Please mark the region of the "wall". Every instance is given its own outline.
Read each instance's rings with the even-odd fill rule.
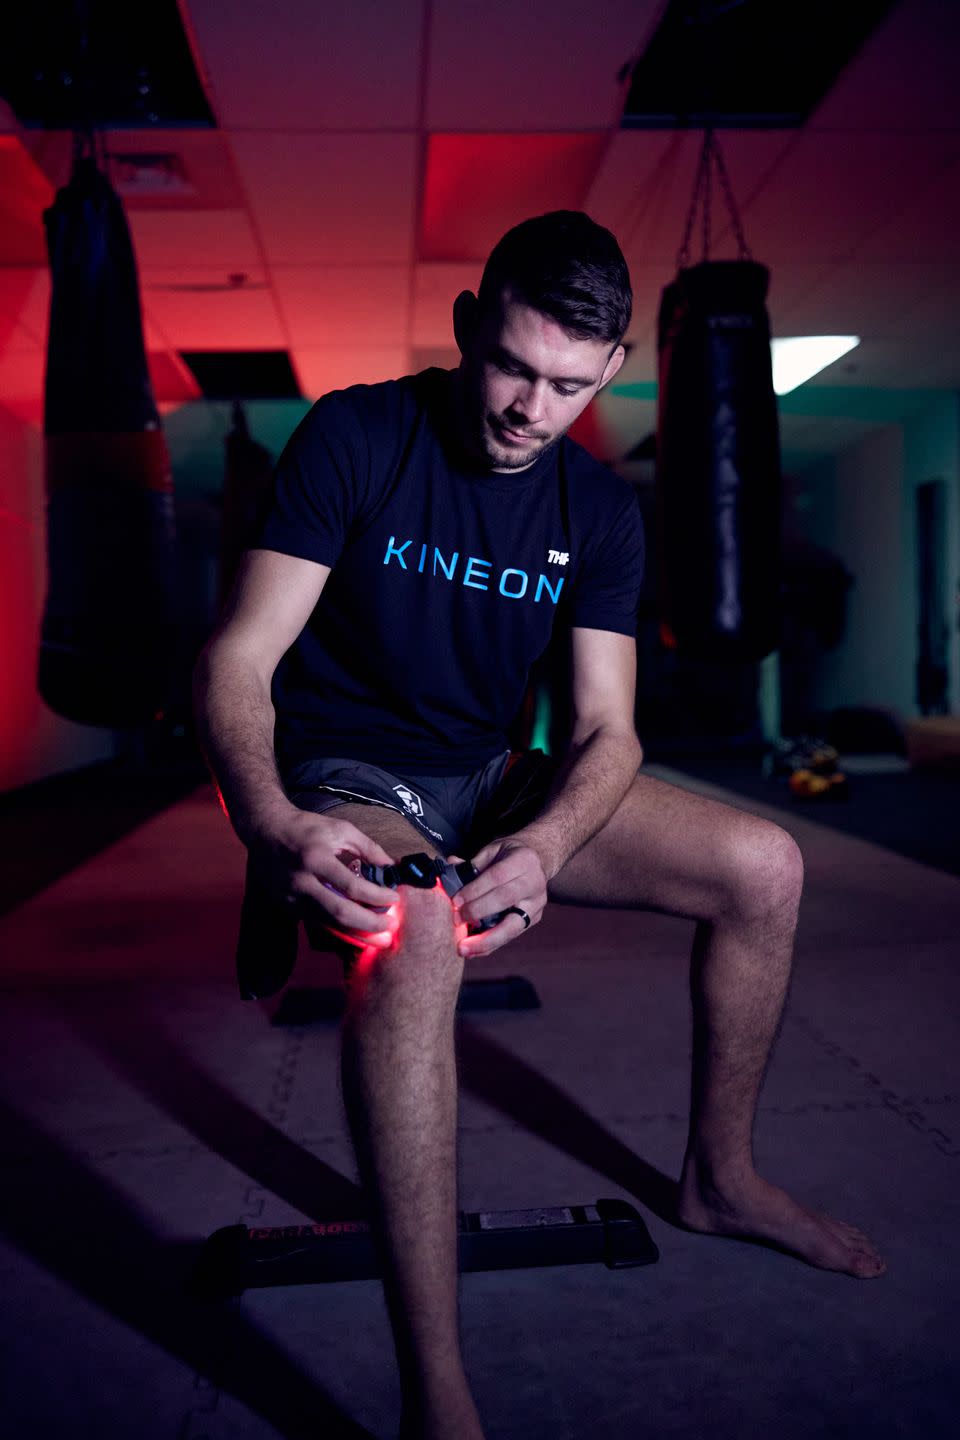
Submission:
[[[941,613],[948,626],[948,685],[949,707],[952,713],[960,712],[960,638],[957,627],[960,590],[960,392],[945,392],[931,405],[904,424],[904,523],[908,541],[913,592],[916,596],[916,506],[914,493],[917,486],[933,480],[943,480],[946,505],[944,519],[945,539],[943,591],[941,599]],[[916,626],[915,607],[913,617]]]
[[[958,654],[956,589],[960,576],[960,395],[946,391],[900,423],[877,427],[837,456],[803,473],[798,486],[799,502],[792,517],[801,533],[839,555],[855,580],[849,595],[846,635],[838,646],[823,655],[815,673],[813,709],[829,710],[841,706],[869,705],[892,709],[904,717],[919,714],[916,699],[917,615],[916,486],[937,478],[946,482],[945,546],[946,552],[942,608],[951,625],[949,698],[951,711],[960,710],[960,658]]]
[[[41,432],[0,406],[0,793],[113,755],[113,732],[75,724],[56,716],[42,701],[37,691],[36,676],[39,629],[46,586],[44,511],[43,440]]]

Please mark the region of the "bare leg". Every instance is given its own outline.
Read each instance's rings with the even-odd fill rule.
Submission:
[[[457,1086],[454,1046],[454,1017],[463,964],[456,951],[451,908],[443,893],[400,887],[403,900],[398,943],[387,952],[365,954],[349,976],[347,1012],[341,1036],[344,1096],[363,1181],[375,1211],[384,1259],[385,1290],[397,1351],[403,1396],[402,1435],[410,1440],[483,1440],[480,1424],[466,1381],[459,1346],[456,1285],[456,1192],[455,1165]],[[369,806],[339,806],[341,814],[380,842],[394,857],[426,848],[422,837],[399,816]]]
[[[691,968],[694,1044],[690,1132],[680,1180],[679,1219],[691,1229],[771,1242],[816,1266],[865,1277],[881,1274],[886,1267],[866,1237],[853,1227],[810,1211],[756,1174],[752,1140],[757,1100],[786,999],[802,880],[802,860],[793,838],[774,824],[641,774],[610,821],[563,869],[549,887],[552,897],[579,903],[642,907],[689,917],[698,921]]]

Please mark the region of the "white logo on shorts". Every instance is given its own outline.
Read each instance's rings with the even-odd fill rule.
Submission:
[[[422,819],[424,813],[423,806],[419,796],[403,785],[397,785],[392,788],[402,803],[404,808],[407,813]]]

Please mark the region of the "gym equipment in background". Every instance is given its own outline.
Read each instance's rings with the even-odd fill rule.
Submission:
[[[458,1271],[465,1272],[603,1262],[610,1270],[656,1263],[660,1254],[638,1210],[623,1199],[599,1199],[592,1205],[458,1214]],[[282,1226],[229,1225],[213,1233],[203,1245],[192,1278],[193,1292],[210,1300],[237,1297],[248,1288],[377,1278],[382,1274],[373,1234],[366,1219],[353,1219]]]
[[[38,686],[46,703],[59,714],[81,723],[119,727],[148,724],[167,703],[174,652],[174,521],[172,480],[167,449],[151,387],[144,347],[135,259],[122,203],[97,164],[92,135],[87,136],[88,154],[80,136],[75,137],[72,176],[44,214],[52,287],[45,397],[48,585],[40,642]]]
[[[661,635],[680,654],[719,660],[757,661],[775,648],[779,636],[781,493],[778,422],[770,355],[770,331],[765,305],[769,276],[767,269],[750,258],[716,137],[708,128],[675,278],[662,293],[658,321],[659,386],[658,391],[657,486]],[[737,260],[710,260],[710,186],[716,164],[740,250]],[[697,209],[703,203],[703,260],[690,266],[690,237]]]

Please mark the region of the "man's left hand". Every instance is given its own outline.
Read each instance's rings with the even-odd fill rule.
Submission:
[[[528,929],[521,915],[514,912],[506,915],[497,925],[476,935],[467,935],[459,926],[477,923],[488,916],[516,907],[528,915],[532,926],[541,919],[547,900],[547,885],[543,863],[536,850],[515,836],[492,841],[473,857],[472,862],[480,874],[452,898],[458,924],[459,952],[464,957],[487,956]]]

